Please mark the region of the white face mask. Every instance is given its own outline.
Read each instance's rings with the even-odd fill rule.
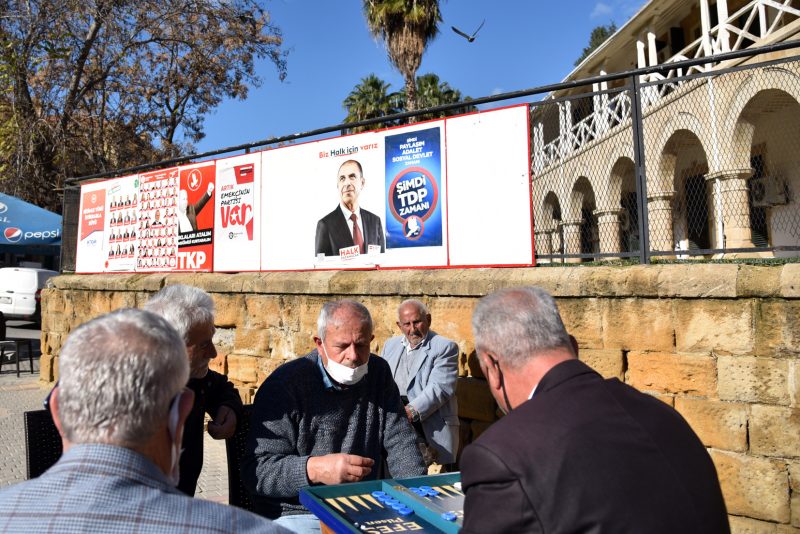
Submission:
[[[333,380],[340,384],[349,386],[358,383],[368,373],[368,361],[362,365],[352,368],[336,362],[327,355],[327,351],[323,343],[323,351],[325,354],[327,362],[325,368]]]
[[[173,400],[170,411],[168,425],[168,429],[170,436],[173,440],[171,462],[171,470],[167,477],[169,482],[173,486],[177,486],[180,479],[180,456],[183,451],[181,447],[182,443],[182,428],[178,434],[179,409],[181,399],[183,394],[179,393]]]

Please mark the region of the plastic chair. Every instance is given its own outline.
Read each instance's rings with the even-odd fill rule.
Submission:
[[[13,360],[16,365],[16,376],[20,377],[20,358],[22,345],[27,347],[27,354],[30,366],[30,372],[34,375],[33,354],[31,339],[7,339],[7,335],[6,320],[4,314],[0,311],[0,373],[3,367],[7,349],[13,353]],[[5,364],[11,363],[11,357],[9,354],[9,360]]]
[[[254,511],[254,504],[249,493],[242,483],[240,470],[241,464],[246,448],[248,438],[252,408],[252,404],[244,405],[242,413],[237,423],[237,428],[233,436],[226,440],[226,451],[228,471],[229,504],[242,508],[249,511]]]
[[[26,478],[30,479],[38,477],[58,461],[62,454],[62,444],[61,437],[48,410],[24,411],[24,421],[26,452]]]

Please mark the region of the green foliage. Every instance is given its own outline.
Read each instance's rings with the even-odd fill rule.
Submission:
[[[415,85],[416,73],[421,63],[423,54],[428,44],[438,33],[438,24],[442,21],[439,0],[363,0],[364,12],[371,34],[384,41],[390,61],[404,77],[408,111],[418,109],[415,93]]]
[[[343,102],[343,107],[349,112],[344,122],[349,123],[386,116],[407,111],[407,99],[405,88],[399,92],[390,92],[390,85],[379,78],[374,74],[370,74],[358,84]],[[469,105],[469,97],[462,98],[460,91],[451,87],[447,82],[442,82],[436,74],[430,73],[421,76],[416,79],[415,90],[419,109],[464,102],[466,106],[450,110],[423,114],[416,117],[416,121],[440,118],[476,110],[475,106]],[[357,127],[348,131],[352,133],[384,128],[397,125],[398,121],[385,121],[373,125]]]
[[[577,66],[593,52],[597,48],[601,45],[617,31],[616,23],[612,22],[608,25],[601,25],[594,28],[590,34],[589,45],[583,49],[581,56],[575,61],[574,65]]]
[[[67,177],[102,172],[176,156],[192,149],[191,144],[202,138],[204,116],[226,98],[245,99],[249,88],[261,83],[253,68],[257,58],[269,58],[277,67],[279,78],[285,75],[286,64],[279,31],[271,22],[260,0],[169,0],[8,0],[0,10],[0,150],[4,191],[53,210],[60,210],[59,189]]]

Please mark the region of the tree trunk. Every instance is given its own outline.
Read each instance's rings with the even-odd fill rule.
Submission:
[[[416,88],[416,80],[415,73],[411,73],[410,75],[405,76],[406,107],[405,111],[414,111],[417,109]],[[417,117],[411,117],[407,120],[409,124],[417,122]]]

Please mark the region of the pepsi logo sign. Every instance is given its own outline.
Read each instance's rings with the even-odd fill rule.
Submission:
[[[11,243],[15,243],[19,241],[22,237],[23,233],[21,229],[13,227],[7,227],[4,231],[4,236],[7,241]]]

